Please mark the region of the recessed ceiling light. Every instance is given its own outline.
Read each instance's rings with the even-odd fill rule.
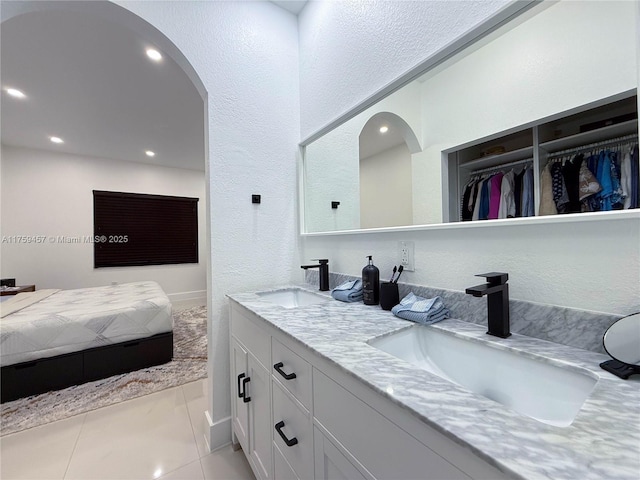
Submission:
[[[11,96],[16,98],[20,98],[21,99],[26,98],[26,95],[21,91],[17,89],[13,88],[5,88],[6,92]]]
[[[146,150],[145,153],[146,155],[150,157],[154,157],[155,156],[155,152],[154,152],[150,150]]]
[[[380,133],[385,133],[390,129],[386,126],[382,126],[381,128],[380,126],[380,130],[379,128]]]
[[[61,137],[54,136],[50,136],[50,141],[57,144],[61,144],[64,143],[63,139],[59,138]]]
[[[154,49],[150,48],[146,50],[146,52],[147,56],[154,61],[160,61],[162,58],[162,56],[159,51],[158,51]]]

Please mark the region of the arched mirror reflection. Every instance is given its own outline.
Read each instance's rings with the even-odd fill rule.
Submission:
[[[372,116],[363,127],[359,136],[359,174],[360,196],[360,228],[392,227],[413,224],[412,154],[421,151],[417,137],[409,125],[398,115],[388,112],[381,112]]]

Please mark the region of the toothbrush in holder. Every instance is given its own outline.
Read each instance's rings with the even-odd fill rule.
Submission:
[[[397,271],[397,266],[394,266],[393,269],[392,276],[389,282],[389,283],[393,283],[393,280],[395,275]]]
[[[397,276],[394,282],[393,277],[392,275],[392,279],[391,283],[396,283],[396,285],[398,281],[402,272],[403,272],[403,266],[401,265],[397,270]],[[394,275],[395,273],[395,267],[394,269]]]

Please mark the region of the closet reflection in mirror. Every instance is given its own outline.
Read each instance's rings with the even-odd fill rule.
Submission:
[[[334,129],[305,147],[303,161],[304,233],[353,230],[386,226],[423,225],[463,221],[463,194],[473,175],[491,175],[491,169],[516,176],[529,167],[532,176],[527,187],[531,194],[526,215],[540,215],[542,176],[546,164],[558,152],[573,148],[577,154],[580,148],[600,142],[637,134],[637,88],[636,15],[634,2],[561,2],[539,4]],[[411,179],[406,181],[405,193],[411,192],[411,206],[395,208],[395,219],[390,219],[380,206],[377,224],[374,213],[365,215],[364,198],[368,198],[363,180],[366,176],[360,169],[361,134],[367,122],[379,114],[396,114],[415,134],[415,148],[408,147],[411,153]],[[374,188],[374,196],[382,201],[389,197],[390,175],[388,181]],[[331,209],[331,201],[341,201],[339,209]]]

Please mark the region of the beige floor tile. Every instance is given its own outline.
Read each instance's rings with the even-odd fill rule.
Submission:
[[[197,460],[176,470],[158,478],[158,480],[204,480],[203,472],[200,461]]]
[[[204,391],[207,384],[207,380],[200,380],[182,386],[186,401],[200,457],[210,454],[205,438],[206,432],[205,410],[207,409],[207,400]]]
[[[255,480],[255,477],[246,459],[242,450],[234,451],[230,445],[218,450],[200,459],[206,480]]]
[[[48,480],[63,479],[80,433],[86,413],[63,420],[2,437],[0,441],[0,477],[4,480],[33,479],[44,479]]]
[[[182,388],[177,387],[88,413],[80,435],[65,478],[86,480],[93,479],[153,479],[160,472],[171,472],[190,463],[199,458],[198,452]]]

